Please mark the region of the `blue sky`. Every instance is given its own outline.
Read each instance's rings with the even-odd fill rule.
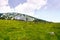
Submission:
[[[22,4],[27,1],[25,0],[21,1],[23,0],[9,0],[8,2],[11,8],[13,8],[19,5],[20,4]]]
[[[8,5],[9,7],[7,8],[12,9],[14,10],[15,8],[16,12],[26,13],[25,14],[31,15],[44,20],[56,22],[60,22],[60,0],[8,0]],[[0,11],[2,10],[1,8]],[[3,1],[2,0],[2,2],[3,2]],[[33,5],[33,3],[34,3],[34,4]],[[30,7],[30,5],[31,5],[31,6]],[[22,11],[19,11],[20,10]]]
[[[60,22],[60,0],[49,0],[47,1],[47,9],[44,9],[42,8],[42,9],[40,9],[40,11],[38,11],[38,13],[42,13],[39,15],[43,19],[45,18],[45,20],[49,20],[49,21],[55,21],[55,22],[57,21]],[[41,14],[42,14],[42,15]],[[43,14],[44,14],[44,15]]]

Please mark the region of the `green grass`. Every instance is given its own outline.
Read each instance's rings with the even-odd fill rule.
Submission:
[[[37,23],[33,22],[27,22],[23,21],[9,20],[0,20],[0,40],[60,40],[60,23],[49,23],[47,22],[48,23],[40,22]],[[48,32],[54,32],[56,34],[52,35]]]

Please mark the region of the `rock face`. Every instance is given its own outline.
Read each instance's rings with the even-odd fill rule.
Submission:
[[[13,12],[12,13],[10,12],[8,13],[0,13],[1,15],[0,14],[0,19],[12,20],[20,20],[25,21],[29,21],[40,22],[38,21],[42,22],[46,22],[44,23],[49,22],[41,19],[40,19],[27,15],[19,13]]]
[[[18,20],[22,20],[27,21],[31,21],[35,20],[35,18],[24,14],[16,13],[4,13],[4,14],[0,16],[0,17],[4,18],[8,20],[8,19],[15,20],[13,19]]]
[[[29,21],[33,21],[35,19],[26,15],[18,15],[13,18],[19,20]]]

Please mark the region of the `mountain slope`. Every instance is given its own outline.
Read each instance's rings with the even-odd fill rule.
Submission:
[[[37,22],[30,22],[24,21],[10,20],[0,20],[0,40],[60,40],[60,23],[51,23],[47,22],[45,23],[41,22],[35,23]]]
[[[49,22],[41,19],[35,18],[35,17],[24,14],[18,13],[2,13],[4,14],[0,13],[0,19],[4,19],[11,20],[16,20],[14,19],[19,20],[29,21],[33,21],[37,22],[35,21],[40,22],[38,21],[43,22]]]

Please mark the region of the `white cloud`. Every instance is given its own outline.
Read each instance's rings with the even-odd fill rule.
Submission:
[[[9,6],[2,6],[4,7],[0,7],[1,14],[2,13],[4,13],[12,11],[11,10]]]
[[[37,10],[39,10],[42,6],[46,5],[47,1],[48,0],[27,0],[27,2],[23,4],[18,5],[16,8],[15,8],[17,12],[25,13],[26,14],[34,16],[32,15],[34,15],[34,11]]]
[[[48,0],[27,0],[27,2],[22,4],[20,4],[13,9],[12,10],[8,4],[8,0],[0,0],[0,12],[13,12],[13,11],[25,14],[33,16],[34,15],[34,11],[37,10],[39,10],[42,6],[46,5],[47,1]]]
[[[8,0],[0,0],[0,13],[12,12],[10,11],[12,10],[8,4]]]
[[[8,0],[0,0],[0,6],[3,6],[8,5]]]

